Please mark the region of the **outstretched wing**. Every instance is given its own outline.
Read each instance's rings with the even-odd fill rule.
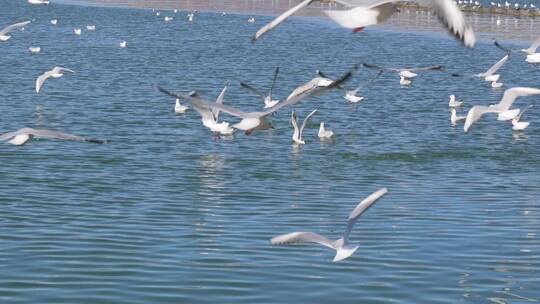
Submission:
[[[0,35],[3,35],[8,33],[16,29],[21,28],[25,26],[30,23],[32,22],[30,21],[23,21],[25,22],[21,22],[14,24],[10,25],[6,27],[0,31]]]
[[[317,243],[332,249],[335,249],[334,243],[328,239],[316,233],[310,232],[294,232],[285,234],[274,237],[270,240],[271,244],[276,245],[298,243]]]
[[[493,74],[505,64],[508,60],[510,56],[510,53],[509,53],[505,56],[491,67],[484,73],[481,74],[483,78],[484,77],[489,76]]]
[[[388,192],[387,188],[381,188],[370,195],[360,202],[353,210],[349,215],[347,227],[343,236],[344,244],[347,244],[350,233],[357,219],[378,200]]]
[[[411,71],[419,71],[436,70],[444,70],[444,66],[438,65],[436,66],[423,67],[417,68],[412,68],[406,70],[413,72]]]
[[[471,26],[467,24],[463,15],[463,14],[457,5],[453,0],[423,0],[418,3],[430,5],[440,21],[454,37],[461,41],[466,47],[473,48],[476,42],[474,33]]]
[[[36,79],[36,93],[39,93],[44,82],[51,76],[53,72],[49,71],[41,75]]]
[[[527,87],[514,87],[516,88],[507,89],[504,93],[503,97],[499,104],[498,103],[495,107],[503,111],[509,110],[515,100],[519,97],[525,96],[536,95],[540,94],[540,89]]]
[[[224,99],[224,97],[228,87],[228,83],[227,83],[222,90],[216,101],[217,104],[222,104]],[[220,110],[216,108],[213,108],[212,111],[214,118],[214,119],[217,123],[219,116],[219,114]]]
[[[306,7],[312,3],[317,0],[305,0],[294,7],[288,10],[257,31],[257,33],[253,36],[252,41],[253,43],[264,34],[278,26],[292,15],[296,13],[298,11]]]
[[[316,113],[318,110],[319,109],[315,109],[308,115],[306,117],[303,121],[303,122],[299,130],[299,137],[302,138],[303,131],[308,122],[312,115]]]
[[[275,84],[279,71],[279,66],[275,68],[273,79],[270,87],[268,96],[271,102],[272,99],[273,91]]]
[[[536,50],[540,45],[540,37],[538,37],[532,44],[528,49],[531,54],[536,52]]]
[[[266,96],[257,89],[254,87],[246,83],[242,82],[240,82],[241,87],[245,88],[245,89],[249,90],[260,97],[264,100],[265,100]]]

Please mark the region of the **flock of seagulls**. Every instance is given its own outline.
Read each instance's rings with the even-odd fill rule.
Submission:
[[[385,71],[395,73],[399,78],[400,86],[410,86],[421,71],[445,71],[443,66],[392,68],[363,62],[362,67],[379,70],[378,74],[363,85],[348,91],[344,86],[361,65],[356,65],[336,79],[330,78],[318,70],[314,78],[294,88],[286,98],[276,99],[273,93],[280,69],[276,66],[269,89],[264,93],[259,89],[245,82],[241,82],[240,86],[263,100],[258,111],[247,112],[224,103],[229,84],[225,84],[215,101],[210,101],[202,97],[194,90],[186,94],[174,92],[159,85],[159,91],[175,98],[174,113],[182,114],[192,107],[200,116],[202,125],[218,136],[232,136],[238,129],[249,135],[256,131],[272,129],[271,116],[306,99],[323,94],[330,90],[341,90],[345,92],[343,99],[355,105],[365,98],[358,95],[361,88],[374,80]],[[493,105],[473,105],[466,116],[459,116],[456,110],[464,105],[455,95],[449,95],[448,106],[451,113],[450,120],[453,127],[463,120],[465,133],[485,114],[490,113],[497,114],[498,120],[511,121],[513,130],[521,131],[527,128],[530,123],[520,121],[523,114],[533,107],[531,104],[522,109],[512,107],[515,100],[520,97],[540,94],[540,89],[523,87],[514,87],[506,90],[500,102]],[[359,248],[359,244],[349,242],[349,238],[354,225],[360,216],[388,192],[387,188],[382,188],[370,195],[359,203],[349,215],[346,229],[342,237],[334,242],[314,232],[294,232],[277,236],[271,239],[271,244],[286,244],[304,242],[320,244],[336,251],[334,262],[340,261],[349,257]],[[339,10],[324,10],[327,16],[342,27],[358,32],[369,26],[377,25],[385,21],[397,10],[396,1],[392,0],[379,1],[369,6],[358,6],[351,0],[335,0],[346,8]],[[466,47],[473,48],[476,42],[473,30],[465,20],[457,4],[452,0],[420,0],[421,4],[429,6],[433,10],[447,30]],[[0,140],[15,145],[23,145],[35,138],[70,140],[103,144],[109,141],[95,139],[44,129],[23,128],[17,131],[0,134]],[[298,11],[320,0],[304,0],[259,29],[252,38],[253,43],[281,24]],[[497,72],[509,59],[514,50],[508,50],[495,41],[495,45],[507,54],[485,72],[473,75],[491,83],[492,88],[498,88],[503,85]],[[320,109],[314,108],[303,120],[300,126],[296,113],[293,109],[290,116],[293,129],[292,138],[293,144],[306,145],[303,135],[305,129],[310,120]],[[35,89],[38,95],[42,91],[44,83],[50,78],[61,78],[66,72],[75,73],[72,69],[57,66],[37,77]],[[535,53],[540,43],[539,37],[528,49],[518,50],[526,55],[526,62],[540,63],[540,53]],[[32,21],[24,21],[6,27],[0,31],[0,41],[4,42],[10,39],[9,33],[29,25]],[[335,132],[326,128],[325,123],[321,120],[317,135],[320,140],[334,140]],[[234,124],[219,119],[222,112],[241,120]],[[44,0],[27,0],[32,4],[49,4]],[[197,11],[187,14],[188,21],[193,21]],[[96,31],[96,25],[87,25],[86,30],[91,32]],[[40,47],[29,47],[31,53],[40,53]],[[82,28],[74,28],[74,34],[82,35]],[[166,22],[172,22],[174,17],[166,16],[162,19]],[[58,19],[53,19],[49,21],[53,26],[58,24]],[[126,48],[128,42],[122,41],[119,47]],[[248,23],[255,23],[255,18],[249,18]],[[159,10],[155,15],[160,16]]]

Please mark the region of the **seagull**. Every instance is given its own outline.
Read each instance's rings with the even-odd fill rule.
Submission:
[[[529,105],[525,107],[523,111],[516,116],[516,117],[511,120],[512,124],[513,127],[511,128],[515,131],[521,131],[527,128],[530,124],[530,122],[522,122],[520,121],[521,117],[525,111],[532,107],[532,106],[530,103]]]
[[[245,131],[246,135],[250,135],[257,130],[265,130],[273,128],[268,120],[267,116],[286,106],[294,105],[304,99],[324,92],[330,89],[337,87],[349,79],[357,68],[356,66],[336,80],[326,79],[328,78],[317,77],[295,89],[286,100],[279,102],[274,106],[263,111],[249,112],[244,112],[230,106],[210,102],[194,96],[188,96],[175,93],[168,90],[162,87],[157,88],[162,92],[172,96],[190,101],[190,103],[201,108],[205,107],[209,109],[218,109],[231,115],[243,119],[232,127]]]
[[[386,70],[398,73],[400,77],[400,85],[409,85],[412,83],[412,79],[418,75],[414,71],[418,72],[419,71],[440,70],[444,70],[444,66],[434,66],[414,68],[392,68],[382,67],[375,65],[371,64],[363,63],[363,66],[370,68],[378,69],[382,71],[382,70]]]
[[[318,110],[319,109],[315,109],[309,114],[306,117],[303,121],[302,125],[301,125],[299,129],[298,125],[298,121],[296,116],[294,110],[292,111],[291,116],[291,122],[293,126],[294,130],[292,137],[292,139],[295,143],[300,144],[305,144],[305,142],[302,138],[303,131],[308,121],[314,113],[315,114]]]
[[[23,21],[25,22],[21,22],[14,24],[10,25],[0,30],[0,41],[6,41],[11,38],[11,36],[6,34],[16,29],[23,28],[28,24],[32,22],[30,21]]]
[[[336,254],[332,262],[337,262],[345,259],[351,256],[359,247],[359,243],[349,243],[349,237],[354,225],[359,217],[378,200],[388,192],[387,188],[381,188],[364,199],[355,207],[349,215],[347,225],[343,237],[335,241],[331,241],[325,237],[313,232],[294,232],[273,237],[270,242],[275,245],[298,243],[317,243],[330,248],[336,250]]]
[[[165,16],[164,19],[165,22],[168,22],[173,20],[175,18],[173,17]]]
[[[50,22],[52,25],[57,25],[58,21],[57,19],[51,19]]]
[[[536,95],[540,94],[540,89],[535,88],[523,87],[516,87],[505,90],[504,94],[501,100],[498,104],[488,106],[478,105],[472,107],[468,112],[464,127],[464,131],[467,132],[475,122],[479,120],[483,114],[488,113],[495,113],[499,114],[509,110],[515,100],[519,97],[525,96]]]
[[[96,31],[96,26],[94,25],[87,25],[86,28],[88,31]]]
[[[454,108],[462,106],[463,102],[461,101],[456,100],[455,95],[453,94],[449,96],[449,105],[448,103],[449,108]]]
[[[160,12],[156,12],[156,16],[160,16]]]
[[[194,14],[193,13],[189,13],[187,16],[189,22],[193,21],[194,17]]]
[[[204,126],[208,128],[213,132],[218,133],[222,135],[231,135],[234,133],[234,129],[230,127],[228,122],[224,122],[218,123],[220,109],[216,108],[209,109],[211,108],[192,102],[194,108],[201,116],[201,120]],[[225,86],[215,102],[215,104],[222,105],[225,93],[229,85],[225,85]],[[197,93],[193,91],[189,95],[185,97],[181,96],[177,96],[177,98],[182,98],[190,100],[189,98],[197,99],[198,97]]]
[[[491,87],[494,88],[499,88],[503,86],[504,84],[501,82],[500,82],[495,81],[491,82]]]
[[[123,41],[119,44],[121,48],[126,48],[127,46],[127,42],[125,41]]]
[[[8,141],[8,143],[15,145],[23,145],[35,138],[59,139],[68,140],[83,141],[104,144],[109,142],[106,140],[91,139],[74,135],[59,132],[51,130],[38,129],[28,128],[23,128],[13,132],[4,133],[0,135],[0,141]]]
[[[486,81],[492,82],[496,82],[500,79],[500,74],[495,74],[508,60],[510,56],[511,52],[508,52],[505,56],[487,70],[487,71],[483,73],[476,74],[473,76],[482,78]],[[492,83],[492,87],[494,87],[493,85]]]
[[[252,17],[248,19],[248,22],[251,23],[255,23],[255,18]]]
[[[75,28],[74,31],[75,35],[81,35],[82,31],[80,28]]]
[[[380,0],[370,6],[356,6],[352,0],[334,0],[350,9],[345,10],[325,10],[324,13],[331,19],[343,27],[351,29],[356,32],[368,26],[375,25],[383,22],[391,16],[397,10],[396,1]],[[420,4],[431,7],[440,20],[452,35],[461,41],[466,46],[472,48],[475,44],[475,36],[473,31],[469,24],[465,21],[464,17],[459,8],[452,0],[419,0]],[[321,0],[305,0],[294,7],[288,10],[257,31],[252,40],[253,43],[264,34],[278,26],[298,11],[306,7],[315,2],[321,2]]]
[[[187,111],[188,107],[180,104],[180,99],[178,98],[176,98],[174,110],[176,111],[174,112],[178,114],[185,113]]]
[[[41,49],[40,47],[29,47],[29,51],[32,53],[39,53]]]
[[[345,97],[343,98],[352,103],[357,103],[363,100],[365,98],[361,96],[357,96],[358,91],[363,87],[377,79],[381,74],[382,74],[383,70],[380,70],[375,76],[364,83],[353,90],[346,90]],[[320,71],[317,72],[320,74]]]
[[[57,78],[62,77],[65,71],[73,73],[75,72],[71,70],[66,68],[60,67],[56,66],[58,67],[55,67],[51,70],[46,72],[38,77],[36,81],[36,92],[39,93],[42,86],[45,81],[46,80],[50,77]]]
[[[265,104],[264,108],[270,108],[276,105],[279,101],[280,100],[273,100],[272,97],[273,90],[279,71],[279,67],[276,67],[274,73],[273,79],[269,90],[267,95],[262,94],[261,92],[252,86],[244,82],[239,83],[242,87],[251,91],[262,98]]]
[[[466,116],[457,116],[457,112],[455,108],[451,108],[450,110],[451,112],[451,116],[450,121],[451,119],[451,124],[452,126],[456,126],[458,122],[466,119]]]
[[[540,53],[535,53],[537,48],[540,44],[540,36],[539,38],[533,42],[533,43],[530,47],[526,49],[512,50],[506,48],[501,45],[494,39],[493,38],[494,45],[501,49],[509,54],[515,51],[519,51],[525,53],[526,57],[525,61],[529,63],[536,64],[540,63]]]
[[[173,11],[175,14],[178,13],[178,9],[174,9],[174,11]]]
[[[46,0],[28,0],[28,3],[35,5],[38,5],[49,4],[50,2]]]
[[[322,122],[321,121],[320,126],[318,133],[318,137],[321,139],[329,139],[333,137],[334,137],[334,132],[331,130],[327,130],[326,131],[324,122]]]

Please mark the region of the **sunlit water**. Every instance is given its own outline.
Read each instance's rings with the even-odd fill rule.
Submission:
[[[469,51],[447,35],[406,33],[372,28],[355,35],[325,20],[296,18],[252,45],[249,38],[269,17],[259,17],[254,25],[247,22],[249,16],[202,13],[190,24],[182,11],[170,24],[146,10],[53,5],[32,7],[21,1],[2,1],[1,25],[32,18],[37,19],[23,32],[14,32],[11,40],[0,44],[0,132],[27,126],[52,129],[113,141],[106,145],[38,139],[22,147],[0,144],[0,303],[487,303],[526,303],[540,300],[540,192],[540,114],[536,96],[517,100],[516,105],[536,104],[523,118],[532,124],[523,134],[512,133],[511,125],[486,115],[467,135],[460,126],[450,127],[447,97],[452,93],[465,100],[465,110],[474,104],[487,104],[499,101],[504,90],[494,90],[478,79],[450,77],[450,73],[473,74],[485,70],[504,54],[486,42]],[[174,100],[156,91],[157,83],[184,93],[196,88],[202,95],[214,100],[226,81],[232,82],[224,102],[249,111],[261,108],[262,101],[239,88],[239,80],[267,88],[275,65],[281,67],[275,95],[282,98],[298,85],[313,78],[316,68],[336,77],[360,61],[395,67],[445,64],[447,71],[421,73],[410,88],[400,88],[396,74],[386,73],[360,92],[366,98],[357,108],[347,104],[338,90],[294,106],[300,118],[318,108],[305,132],[306,145],[298,148],[291,143],[290,107],[270,118],[276,129],[247,136],[239,133],[232,139],[215,139],[193,110],[178,116],[173,113]],[[351,237],[362,245],[350,259],[332,264],[333,252],[316,245],[271,246],[268,239],[278,234],[294,231],[314,231],[335,239],[344,231],[347,215],[358,201],[380,187],[389,187],[389,193],[360,219]],[[504,84],[511,86],[539,86],[540,72],[517,53],[501,71]],[[39,95],[34,92],[35,77],[57,65],[73,69],[76,73],[47,81]],[[315,135],[321,120],[337,133],[335,142],[321,143]],[[346,86],[352,89],[376,73],[362,68]],[[97,24],[95,34],[84,30],[86,24]],[[41,46],[40,54],[30,54],[29,46]],[[84,28],[80,38],[73,34],[74,27]],[[222,118],[234,123],[238,120],[223,113]],[[126,50],[118,47],[121,40],[129,42]],[[59,20],[57,27],[48,23],[53,17]],[[510,47],[527,47],[526,41]]]

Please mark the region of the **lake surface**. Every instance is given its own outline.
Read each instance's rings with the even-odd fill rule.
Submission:
[[[514,105],[536,104],[523,118],[532,124],[523,134],[513,133],[509,123],[502,123],[487,114],[469,133],[450,125],[447,98],[451,93],[466,101],[462,115],[474,104],[498,103],[504,91],[491,89],[488,83],[471,77],[450,77],[451,73],[472,74],[484,71],[504,55],[486,41],[470,51],[446,35],[389,31],[374,27],[354,35],[326,20],[295,18],[252,45],[249,38],[271,17],[260,17],[251,25],[247,15],[200,13],[190,24],[182,11],[168,24],[148,10],[59,5],[30,6],[22,1],[2,0],[0,25],[35,18],[33,23],[0,46],[0,133],[28,126],[111,140],[107,145],[38,139],[22,147],[0,144],[0,303],[498,303],[529,303],[540,300],[540,117],[538,96],[519,99]],[[293,108],[301,119],[315,108],[320,109],[305,129],[305,147],[291,144],[290,107],[270,118],[276,129],[247,136],[238,132],[233,139],[217,139],[201,125],[200,118],[192,109],[180,116],[173,112],[174,100],[156,91],[157,83],[184,93],[196,88],[202,95],[214,100],[227,80],[231,84],[224,102],[246,110],[258,110],[263,102],[238,86],[240,81],[267,88],[276,65],[281,67],[274,96],[285,97],[298,85],[314,77],[316,68],[336,77],[360,61],[394,67],[444,64],[447,71],[420,73],[410,88],[400,88],[396,74],[386,73],[360,91],[365,99],[356,108],[346,103],[340,90],[307,100]],[[332,264],[333,252],[318,245],[271,246],[270,237],[294,231],[313,231],[337,240],[345,228],[347,216],[358,201],[383,186],[390,192],[359,220],[350,238],[362,245],[348,260]],[[539,86],[540,71],[516,53],[500,71],[505,86]],[[36,77],[55,66],[71,67],[76,73],[47,81],[39,95],[34,91]],[[321,120],[338,134],[334,142],[320,142],[316,135]],[[352,89],[377,72],[363,68],[346,86]],[[84,31],[86,24],[96,24],[96,33]],[[29,46],[41,46],[40,54],[30,54]],[[73,34],[74,27],[84,28],[80,38]],[[235,123],[236,118],[223,114],[222,119]],[[125,50],[117,46],[124,39],[129,44]],[[528,42],[509,44],[523,49]],[[49,25],[52,18],[58,18],[58,26]]]

